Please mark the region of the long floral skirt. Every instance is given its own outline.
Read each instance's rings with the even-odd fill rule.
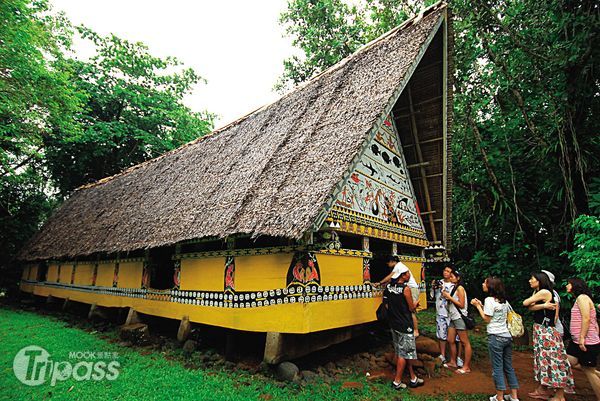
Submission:
[[[533,327],[534,374],[534,379],[542,385],[552,388],[572,388],[574,385],[573,375],[561,337],[557,330],[553,327],[548,327],[535,323]]]

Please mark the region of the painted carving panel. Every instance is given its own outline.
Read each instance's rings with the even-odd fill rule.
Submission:
[[[388,118],[368,146],[366,151],[340,193],[336,200],[336,206],[366,215],[384,222],[404,225],[415,230],[424,231],[415,196],[411,184],[399,140],[390,118]]]

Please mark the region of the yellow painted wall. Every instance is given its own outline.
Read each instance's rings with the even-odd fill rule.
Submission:
[[[93,274],[94,264],[78,264],[76,268],[74,280],[74,284],[83,285],[92,285],[92,280]]]
[[[290,266],[293,255],[292,253],[280,253],[282,254],[247,256],[241,256],[235,257],[235,287],[236,291],[258,291],[285,288],[287,272]]]
[[[363,266],[363,258],[345,256],[321,254],[317,254],[316,256],[321,275],[321,286],[342,285],[359,285],[363,284],[362,270]]]
[[[115,263],[111,264],[105,263],[107,264],[99,264],[98,267],[96,283],[97,286],[112,287],[114,275]]]
[[[422,262],[416,262],[402,261],[409,269],[416,282],[420,284],[422,280],[421,279],[421,272]],[[427,297],[426,292],[421,292],[419,298],[419,310],[427,308]]]
[[[30,268],[28,279],[31,280],[37,280],[38,266],[39,265],[32,265]]]
[[[60,276],[60,283],[65,284],[70,284],[71,280],[71,276],[73,265],[71,264],[63,264],[61,265]]]
[[[213,257],[215,258],[191,259],[181,259],[180,284],[180,289],[185,290],[224,291],[224,281],[225,257]]]
[[[411,274],[418,284],[419,283],[421,282],[421,271],[422,263],[420,262],[415,262],[403,261],[402,263],[406,265],[409,269],[411,273]]]
[[[50,282],[56,282],[58,278],[58,264],[50,264],[48,267],[47,281]]]
[[[143,265],[142,261],[135,262],[121,263],[119,269],[118,280],[117,287],[122,288],[141,288]]]

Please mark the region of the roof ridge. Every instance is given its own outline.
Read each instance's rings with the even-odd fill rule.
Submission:
[[[446,7],[448,5],[442,0],[441,0],[423,10],[418,14],[408,19],[401,24],[382,34],[378,37],[363,45],[354,52],[333,65],[302,83],[288,93],[292,93],[297,90],[306,86],[318,78],[343,66],[349,61],[358,55],[374,46],[376,44],[386,39],[401,30],[406,28],[412,24],[420,22],[422,18],[426,16],[440,8]]]

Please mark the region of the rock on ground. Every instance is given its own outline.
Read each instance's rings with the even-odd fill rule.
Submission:
[[[148,325],[143,323],[134,323],[125,326],[121,326],[119,335],[122,340],[131,342],[133,344],[140,345],[149,344],[150,340]]]
[[[290,362],[283,362],[278,365],[276,370],[278,378],[283,381],[294,381],[299,374],[299,369],[294,363]]]

